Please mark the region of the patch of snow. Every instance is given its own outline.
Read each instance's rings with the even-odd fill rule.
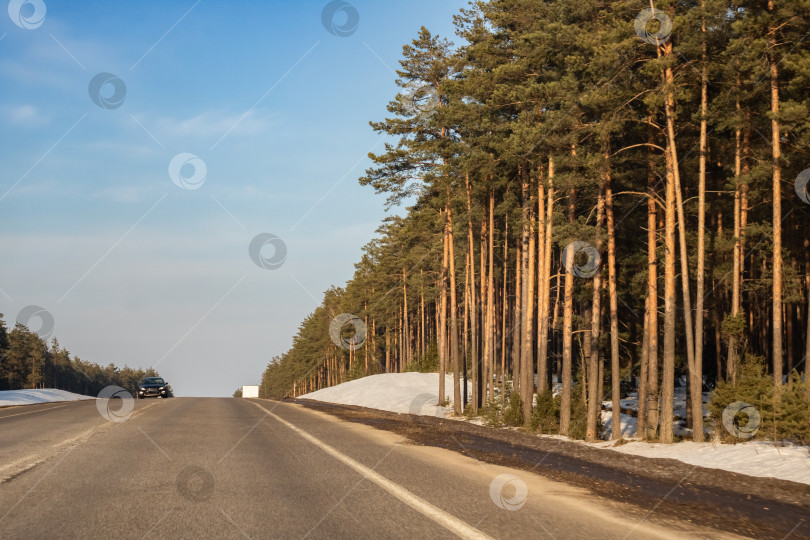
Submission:
[[[621,424],[620,422],[622,436],[630,438],[635,437],[637,430],[637,417],[621,413]],[[608,438],[612,432],[612,411],[601,411],[601,420],[603,428],[602,433],[602,438]]]
[[[445,417],[453,411],[451,406],[443,407],[437,406],[439,373],[412,373],[389,373],[373,375],[350,381],[303,395],[298,398],[341,404],[353,405],[399,413]],[[445,375],[445,398],[452,402],[453,390],[453,375]],[[468,382],[468,395],[471,391],[471,386]]]
[[[684,463],[703,467],[719,469],[740,474],[759,477],[769,477],[807,484],[810,484],[810,448],[798,446],[788,446],[778,447],[771,443],[759,441],[734,444],[697,443],[688,441],[672,444],[633,442],[609,449],[617,452],[653,458],[669,458],[678,460]]]
[[[0,407],[55,402],[74,401],[81,400],[96,399],[95,397],[87,396],[57,389],[26,389],[24,390],[12,390],[0,391]]]

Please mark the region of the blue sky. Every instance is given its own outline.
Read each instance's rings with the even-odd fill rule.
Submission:
[[[467,2],[454,0],[356,1],[351,4],[360,17],[356,32],[343,38],[329,33],[320,20],[326,2],[141,1],[121,2],[43,0],[47,11],[40,27],[24,29],[0,12],[0,273],[0,310],[11,327],[24,306],[40,305],[54,317],[53,333],[70,352],[92,362],[140,367],[155,365],[181,395],[224,396],[243,384],[256,384],[270,357],[286,351],[300,321],[319,304],[326,287],[344,284],[383,216],[383,198],[356,182],[369,163],[366,154],[383,146],[367,122],[384,118],[386,104],[396,93],[393,72],[403,48],[424,25],[437,34],[453,37],[452,16]],[[287,244],[287,258],[278,270],[260,269],[248,256],[248,244],[259,233],[274,233]],[[169,162],[180,153],[195,154],[208,170],[198,189],[183,189],[169,178]],[[115,74],[127,89],[122,105],[105,109],[92,101],[87,86],[98,73]],[[36,26],[34,4],[22,5],[22,21]],[[112,99],[113,84],[102,85],[101,98]],[[185,178],[196,172],[190,163],[180,170]],[[338,13],[334,21],[341,26],[346,15]]]

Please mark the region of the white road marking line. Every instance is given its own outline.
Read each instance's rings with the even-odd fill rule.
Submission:
[[[119,425],[120,423],[106,421],[77,435],[54,444],[42,454],[32,454],[0,467],[0,484],[12,479],[29,470],[58,454],[63,446],[71,446],[70,451],[77,444],[87,440],[98,431],[107,428],[110,424]],[[143,414],[149,409],[157,405],[157,402],[147,406],[130,416],[130,420]]]
[[[0,468],[0,475],[9,470],[13,470],[16,472],[11,476],[15,476],[32,468],[44,461],[44,458],[40,458],[36,455],[32,461],[32,456],[28,456],[10,463]],[[8,479],[7,477],[0,476],[0,483],[2,483]]]
[[[462,538],[493,540],[492,538],[481,531],[410,492],[406,489],[346,455],[334,448],[269,411],[257,403],[251,402],[267,414],[292,430],[302,437],[336,459],[349,466],[365,478],[382,488],[398,499],[458,536]]]
[[[70,403],[62,405],[61,405],[54,407],[45,408],[27,412],[4,416],[0,416],[0,420],[17,416],[36,413],[63,407],[67,406]]]

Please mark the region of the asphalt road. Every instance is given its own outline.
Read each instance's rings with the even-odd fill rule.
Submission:
[[[286,403],[225,398],[176,398],[165,400],[128,401],[135,410],[99,411],[94,401],[0,409],[0,537],[5,538],[239,538],[600,538],[729,538],[720,532],[677,521],[628,505],[620,504],[529,472],[486,464],[448,450],[413,445],[397,435]]]

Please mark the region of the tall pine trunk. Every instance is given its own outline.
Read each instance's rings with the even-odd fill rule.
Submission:
[[[447,208],[443,212],[444,224],[442,237],[443,257],[440,277],[439,326],[439,381],[438,404],[443,405],[446,399],[445,386],[445,377],[447,362],[447,284],[448,252],[448,239]]]
[[[478,395],[479,402],[478,404],[479,408],[486,405],[486,327],[487,323],[486,314],[486,285],[487,281],[486,266],[486,226],[487,224],[486,215],[482,220],[479,245],[480,275],[480,319],[480,337],[481,351],[479,360]]]
[[[620,382],[620,358],[618,320],[618,303],[616,257],[615,229],[611,180],[611,175],[609,167],[609,153],[605,153],[606,162],[605,201],[607,221],[608,251],[608,288],[610,315],[611,355],[612,397],[612,439],[618,439],[622,438],[621,427]]]
[[[542,314],[542,303],[543,295],[542,288],[547,271],[545,268],[545,191],[544,182],[541,165],[538,169],[538,188],[537,195],[538,199],[537,212],[537,260],[536,291],[536,350],[535,352],[538,364],[537,375],[537,382],[538,394],[540,393],[540,389],[543,384],[544,372],[540,370],[539,361],[541,354],[541,340],[542,326],[541,322]]]
[[[425,335],[426,331],[425,320],[425,313],[424,290],[424,276],[423,269],[420,269],[420,314],[421,318],[420,327],[420,354],[423,359],[426,353],[425,348]]]
[[[781,199],[781,144],[779,115],[780,109],[780,103],[778,83],[778,63],[775,49],[777,45],[776,27],[769,25],[768,34],[768,59],[770,71],[772,152],[772,182],[773,214],[772,218],[773,228],[773,274],[772,297],[772,350],[774,383],[777,389],[782,385],[783,367],[782,318],[782,222]],[[775,7],[775,0],[768,0],[768,11],[773,14]]]
[[[573,297],[574,275],[569,271],[565,271],[565,287],[563,313],[563,343],[562,366],[562,383],[560,421],[560,434],[566,436],[569,432],[570,426],[572,387],[572,347],[573,325]],[[575,216],[576,190],[572,186],[569,190],[568,201],[568,217],[569,223],[574,223]],[[568,249],[565,263],[566,269],[573,268],[574,258],[574,251]]]
[[[639,393],[640,407],[639,411],[640,419],[639,431],[642,437],[646,439],[649,435],[655,436],[657,431],[659,406],[658,386],[658,273],[657,250],[657,226],[658,216],[657,212],[655,163],[650,154],[648,181],[647,220],[648,233],[647,238],[648,247],[647,258],[648,277],[644,335],[646,345],[644,349],[647,354],[641,359],[646,365],[646,380],[641,382],[644,386],[644,391],[640,388]]]
[[[403,291],[403,310],[404,338],[404,345],[403,349],[404,357],[404,363],[410,362],[410,350],[409,327],[408,310],[407,287],[407,276],[406,271],[403,267],[402,273]]]
[[[524,279],[523,272],[523,243],[519,240],[517,244],[516,252],[515,273],[515,293],[513,321],[513,326],[511,331],[512,353],[512,371],[513,391],[519,392],[521,380],[520,376],[521,370],[521,351],[520,342],[522,323],[522,284]]]
[[[673,442],[674,371],[675,365],[676,279],[675,261],[676,195],[676,182],[673,167],[673,159],[672,154],[667,154],[667,182],[666,191],[665,258],[664,327],[664,349],[663,353],[660,425],[660,440],[665,443]]]
[[[700,442],[704,441],[703,420],[702,387],[703,331],[704,315],[705,263],[705,234],[707,134],[708,98],[708,58],[706,38],[706,25],[704,19],[701,26],[703,37],[702,53],[700,123],[698,211],[696,289],[695,320],[695,346],[694,361],[690,374],[690,386],[692,413],[692,427],[693,441]],[[705,1],[700,3],[705,6]]]
[[[507,240],[509,237],[509,219],[508,216],[504,218],[503,229],[503,287],[501,307],[501,409],[505,405],[506,399],[506,325],[507,307],[509,304],[506,287],[508,271],[507,264],[509,260],[509,243]]]
[[[554,179],[554,163],[553,158],[549,158],[548,175],[548,202],[546,208],[543,256],[544,256],[542,279],[538,285],[540,289],[541,296],[538,320],[538,325],[540,329],[538,365],[538,393],[542,393],[547,387],[548,374],[549,370],[548,363],[549,312],[550,302],[552,237],[553,227]]]
[[[742,229],[741,225],[742,211],[742,193],[740,181],[742,157],[742,147],[741,143],[742,133],[741,127],[737,127],[735,131],[735,185],[733,215],[733,228],[734,240],[732,270],[732,282],[731,317],[739,317],[740,307],[742,273],[741,266],[742,254]],[[728,349],[726,369],[726,381],[736,381],[736,374],[738,362],[738,346],[736,334],[730,334],[728,342]],[[739,97],[736,101],[736,110],[739,118],[741,107]],[[737,80],[737,90],[740,91],[740,77],[738,73]]]
[[[487,292],[487,347],[486,351],[487,365],[487,402],[491,401],[494,397],[494,387],[493,383],[494,365],[494,316],[495,312],[494,299],[494,219],[495,201],[494,190],[490,190],[489,209],[488,246],[489,260],[488,269]]]
[[[524,169],[523,192],[523,258],[524,264],[523,311],[521,363],[521,395],[523,406],[524,426],[529,427],[531,419],[532,398],[534,389],[533,348],[533,334],[534,310],[533,301],[534,297],[535,257],[535,245],[533,207],[533,197],[530,182],[530,172]]]
[[[453,369],[454,393],[454,411],[456,415],[461,415],[462,409],[459,366],[458,321],[457,297],[455,267],[454,235],[453,231],[452,210],[448,200],[447,217],[449,270],[450,280],[450,333],[451,360]]]
[[[804,376],[806,397],[810,402],[810,239],[805,238],[804,242],[805,258],[805,282],[807,290],[807,312],[806,319],[807,329],[805,342],[804,369]]]
[[[388,326],[386,326],[385,331],[385,369],[386,373],[391,373],[391,354],[390,356],[391,351],[390,334]]]
[[[467,401],[467,360],[469,357],[469,343],[470,303],[470,274],[471,268],[469,252],[465,253],[465,271],[464,298],[463,311],[464,315],[463,320],[463,331],[462,331],[464,346],[464,352],[462,366],[462,410],[466,409]]]
[[[597,271],[592,280],[593,289],[592,294],[591,323],[590,332],[585,332],[584,337],[586,354],[588,365],[585,371],[587,383],[587,400],[586,441],[594,441],[598,438],[597,427],[597,419],[601,411],[601,390],[598,385],[599,379],[600,348],[599,343],[600,338],[601,292],[601,271]],[[597,208],[597,234],[599,235],[604,224],[605,205],[604,184],[599,189]],[[597,236],[596,250],[602,253],[602,243],[601,238]]]
[[[471,363],[472,407],[473,414],[477,414],[478,408],[479,393],[478,388],[479,368],[478,327],[478,314],[476,298],[475,264],[474,249],[474,236],[472,222],[471,188],[470,183],[469,174],[465,175],[467,202],[468,230],[468,253],[470,268],[470,319]]]

